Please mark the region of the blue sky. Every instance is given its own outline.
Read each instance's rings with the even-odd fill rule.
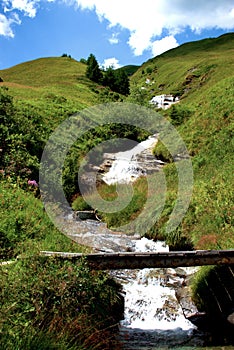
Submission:
[[[185,42],[197,40],[208,37],[216,37],[227,32],[234,32],[234,0],[117,0],[1,0],[0,5],[0,69],[7,68],[19,63],[41,57],[60,56],[64,53],[70,54],[75,59],[87,58],[92,52],[103,66],[107,66],[112,64],[117,67],[119,65],[135,64],[139,65],[150,58]]]

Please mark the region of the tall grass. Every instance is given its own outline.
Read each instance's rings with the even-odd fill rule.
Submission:
[[[120,289],[119,285],[110,279],[107,275],[90,271],[86,265],[85,261],[76,265],[71,262],[62,262],[55,259],[42,258],[34,255],[34,257],[16,262],[14,264],[1,266],[1,297],[3,301],[2,305],[0,325],[1,329],[1,344],[8,350],[15,348],[23,349],[108,349],[113,340],[114,326],[122,315],[122,298],[119,293]]]

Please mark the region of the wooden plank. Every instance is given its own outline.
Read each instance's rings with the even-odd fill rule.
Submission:
[[[234,264],[234,250],[207,250],[205,251],[193,251],[159,252],[154,253],[150,252],[144,253],[129,252],[123,253],[105,253],[107,254],[100,253],[86,254],[60,252],[40,251],[41,255],[51,257],[55,257],[61,259],[68,259],[75,261],[85,258],[91,268],[101,270],[124,269],[160,268],[169,267],[179,267],[211,265],[229,265]]]

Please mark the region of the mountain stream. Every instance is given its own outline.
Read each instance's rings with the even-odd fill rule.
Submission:
[[[118,340],[122,345],[122,349],[157,349],[177,347],[181,349],[189,346],[203,346],[204,340],[203,334],[186,318],[192,314],[196,314],[197,310],[188,294],[188,281],[197,269],[193,268],[164,268],[160,269],[126,270],[110,271],[110,274],[122,284],[125,301],[125,308],[124,319],[120,322]],[[143,252],[168,251],[169,247],[163,242],[153,242],[136,234],[132,236],[110,231],[104,223],[92,220],[74,220],[74,216],[70,214],[65,223],[64,229],[71,238],[81,244],[92,247],[95,252],[113,252],[130,251]],[[109,171],[103,175],[103,180],[108,184],[133,181],[139,176],[145,175],[147,171],[157,167],[162,167],[161,163],[156,161],[152,154],[152,148],[157,141],[155,135],[129,151],[111,155],[113,161]]]

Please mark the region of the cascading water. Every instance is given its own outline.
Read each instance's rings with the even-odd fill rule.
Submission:
[[[193,269],[179,269],[179,274],[176,269],[157,269],[129,270],[114,272],[114,276],[122,283],[125,296],[125,312],[124,319],[120,324],[120,339],[124,349],[143,349],[150,346],[176,346],[185,344],[194,345],[202,345],[200,334],[196,330],[196,326],[186,319],[184,312],[176,297],[176,289],[182,287],[185,283],[185,279]],[[103,176],[103,180],[108,184],[119,183],[127,183],[133,181],[138,177],[146,173],[144,169],[148,165],[140,166],[136,158],[146,150],[149,154],[157,141],[156,136],[153,136],[127,152],[121,152],[115,155],[115,159],[108,173]],[[135,241],[131,250],[136,252],[157,251],[169,251],[169,247],[163,242],[154,242],[145,238]],[[194,305],[189,305],[193,308],[192,313],[197,311]]]
[[[146,172],[137,159],[137,156],[145,151],[150,151],[154,147],[157,142],[157,136],[153,135],[146,140],[138,144],[130,150],[128,151],[116,153],[114,156],[115,159],[110,169],[103,177],[103,181],[109,185],[116,183],[128,183],[135,180],[138,176],[146,175]]]
[[[112,276],[122,284],[125,297],[125,312],[124,319],[120,322],[119,333],[117,337],[122,349],[160,349],[178,346],[180,350],[185,346],[203,346],[203,334],[198,332],[195,326],[185,318],[185,313],[196,313],[196,307],[188,300],[187,306],[182,308],[176,297],[177,290],[185,287],[187,277],[194,272],[191,268],[163,269],[123,270],[110,272]],[[154,242],[145,238],[141,238],[137,235],[129,236],[122,233],[114,233],[108,229],[104,223],[87,220],[77,222],[73,216],[68,216],[64,222],[64,231],[74,240],[86,246],[92,247],[96,251],[109,252],[134,251],[139,252],[154,251],[168,251],[169,249],[164,242]],[[152,148],[157,142],[155,135],[129,151],[110,156],[115,159],[108,173],[103,176],[103,180],[109,184],[120,182],[129,182],[142,175],[147,166],[143,161],[145,156],[150,162],[148,169],[152,170],[152,160],[150,156]],[[142,164],[139,163],[139,153]],[[153,166],[157,166],[157,161]]]
[[[167,269],[144,269],[137,272],[136,278],[129,283],[125,285],[124,289],[126,293],[125,303],[126,307],[125,319],[121,324],[132,328],[149,329],[172,329],[180,327],[186,330],[194,327],[189,321],[185,319],[182,311],[178,304],[175,294],[175,287],[183,284],[183,278],[176,276],[175,270],[173,277],[168,274]],[[136,242],[136,252],[157,251],[169,251],[169,247],[162,242],[153,242],[143,238],[140,241]],[[138,312],[134,313],[134,306],[137,311]]]
[[[187,277],[194,272],[193,268],[180,269],[165,268],[161,269],[127,270],[120,272],[114,272],[114,276],[123,286],[125,297],[125,310],[124,319],[120,323],[120,329],[119,338],[122,343],[123,349],[142,349],[160,346],[181,346],[185,345],[195,346],[204,344],[200,334],[197,330],[197,327],[190,322],[185,316],[182,308],[176,297],[176,291],[184,286]],[[143,237],[142,239],[135,241],[134,251],[138,252],[157,251],[169,251],[169,247],[163,242],[154,242]],[[197,311],[195,305],[189,305],[191,313]]]

